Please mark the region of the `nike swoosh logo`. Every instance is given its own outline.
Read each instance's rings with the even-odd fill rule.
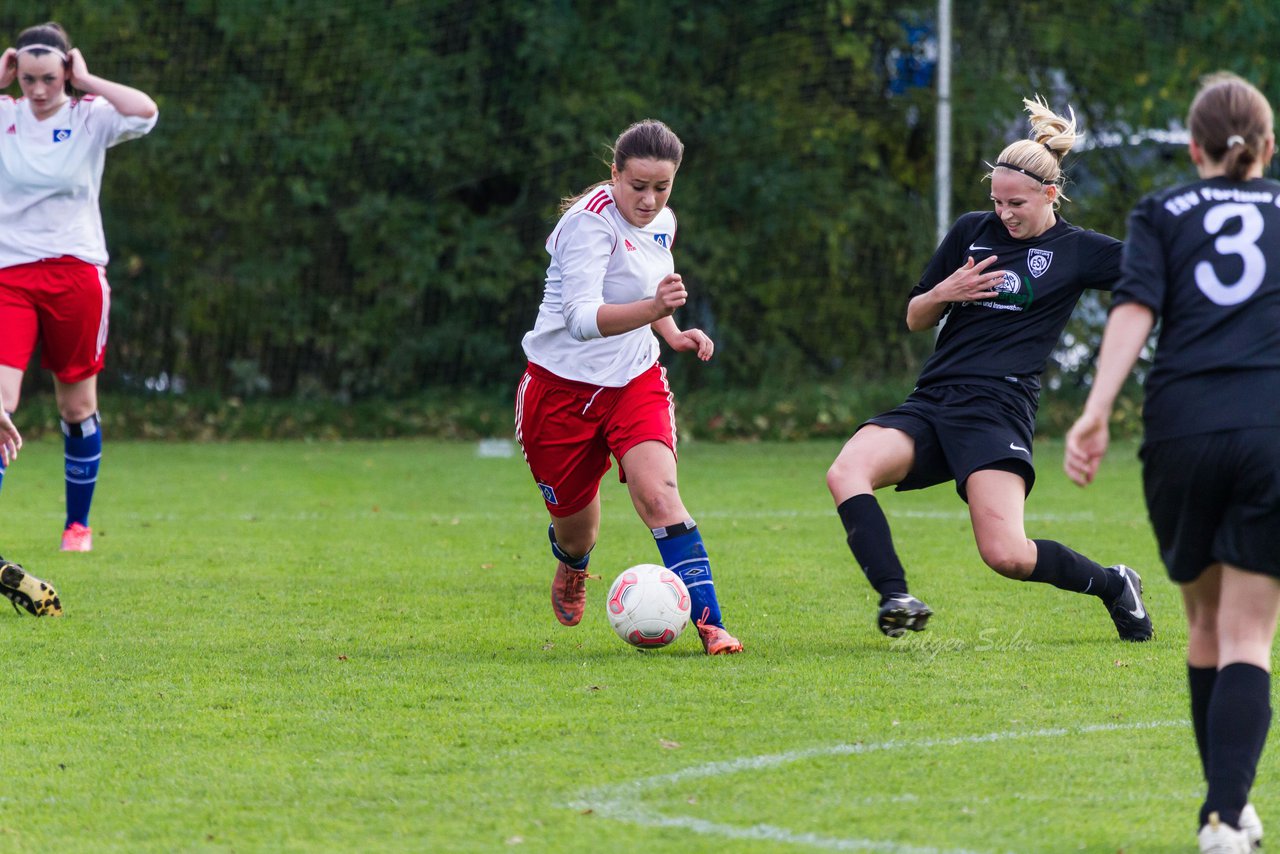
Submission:
[[[981,246],[974,244],[970,244],[968,248],[970,251],[991,250],[991,247]]]
[[[1011,442],[1009,446],[1012,450],[1028,453],[1030,452],[1025,448],[1017,445]]]
[[[1134,610],[1125,609],[1136,619],[1142,619],[1146,617],[1146,612],[1141,600],[1133,586],[1132,581],[1128,573],[1124,573],[1126,583],[1137,604],[1137,608]]]

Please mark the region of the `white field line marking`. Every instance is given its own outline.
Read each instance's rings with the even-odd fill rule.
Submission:
[[[606,818],[647,827],[678,827],[706,835],[792,844],[841,851],[882,851],[900,854],[978,854],[967,849],[946,849],[906,845],[891,841],[832,837],[761,824],[746,827],[718,823],[690,817],[664,815],[636,804],[633,799],[646,791],[698,779],[718,777],[748,771],[759,771],[820,757],[857,755],[892,750],[919,748],[941,748],[1025,739],[1048,738],[1095,733],[1188,726],[1185,720],[1169,720],[1126,724],[1100,724],[1069,728],[1047,728],[1023,731],[1001,731],[976,735],[914,740],[893,740],[875,743],[847,743],[713,762],[668,773],[587,790],[565,806],[579,811],[588,810]]]
[[[364,515],[368,520],[407,521],[419,523],[499,522],[506,526],[514,523],[545,524],[547,517],[545,512],[535,507],[509,512],[461,511],[450,513],[381,508],[375,512],[363,504],[352,508],[321,511],[311,510],[277,511],[266,509],[247,511],[230,510],[221,513],[119,512],[114,515],[121,520],[158,522],[199,520],[234,521],[350,521]],[[694,514],[697,519],[708,518],[736,520],[836,518],[835,509],[809,510],[763,509],[743,510],[716,510],[708,509]],[[950,510],[891,510],[886,514],[891,518],[930,519],[958,521],[967,521],[970,515],[964,509]],[[1091,522],[1097,519],[1092,511],[1069,513],[1025,513],[1025,520],[1035,522]],[[51,511],[44,516],[52,518],[58,514]]]

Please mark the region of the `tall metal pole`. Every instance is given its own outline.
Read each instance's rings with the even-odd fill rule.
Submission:
[[[952,176],[951,163],[952,122],[951,111],[951,10],[951,0],[939,0],[938,9],[937,122],[937,139],[935,168],[936,188],[936,243],[941,243],[951,224],[950,204]]]

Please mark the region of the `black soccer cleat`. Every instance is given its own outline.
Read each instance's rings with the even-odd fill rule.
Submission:
[[[1142,642],[1151,639],[1153,635],[1153,627],[1141,596],[1142,592],[1142,582],[1138,572],[1122,564],[1118,564],[1107,568],[1120,574],[1124,583],[1124,591],[1110,603],[1105,603],[1121,639],[1133,642]]]
[[[933,614],[932,610],[923,602],[908,594],[896,594],[882,601],[878,614],[878,625],[881,632],[889,637],[896,638],[901,636],[908,630],[919,632],[925,629],[927,621]]]
[[[0,594],[9,599],[16,610],[21,607],[34,616],[62,616],[62,609],[57,592],[50,584],[28,573],[19,565],[0,557]]]

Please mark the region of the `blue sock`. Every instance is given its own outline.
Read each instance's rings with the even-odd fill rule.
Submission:
[[[701,535],[692,519],[682,523],[662,528],[651,529],[664,564],[681,578],[689,592],[692,606],[690,615],[694,621],[723,627],[722,617],[715,592],[708,556]]]
[[[585,571],[588,567],[591,549],[584,555],[580,557],[571,556],[560,547],[555,536],[554,524],[549,524],[548,531],[551,547],[554,556],[572,569]]]
[[[77,523],[87,527],[90,508],[97,479],[102,450],[102,436],[99,417],[96,413],[79,424],[72,424],[62,421],[61,425],[64,436],[66,506],[67,510],[66,526]]]

